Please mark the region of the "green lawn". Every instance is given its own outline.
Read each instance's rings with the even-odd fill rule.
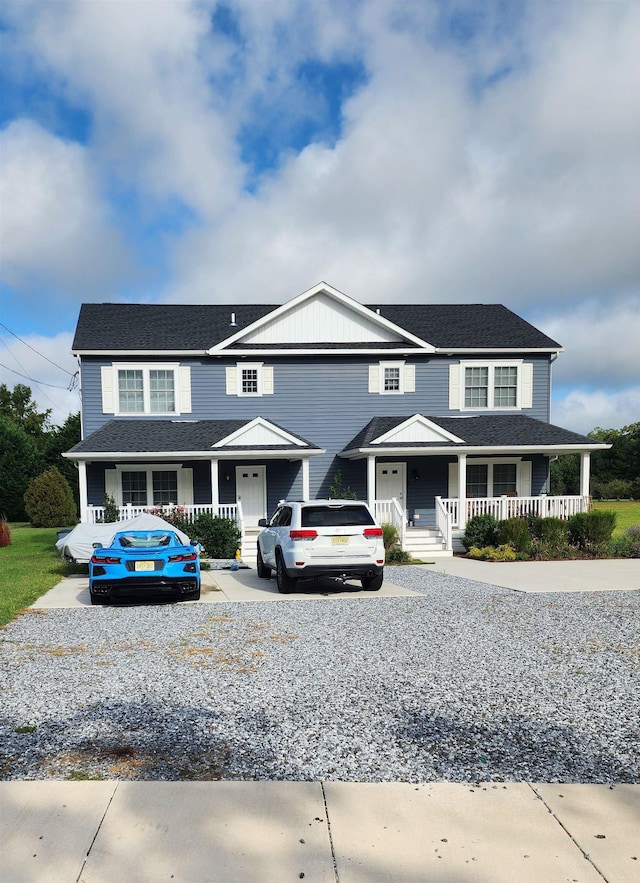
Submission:
[[[623,535],[631,525],[640,525],[640,501],[622,500],[617,501],[593,501],[593,508],[615,511],[617,515],[616,526],[613,537]]]
[[[56,548],[57,529],[35,529],[27,525],[11,525],[11,545],[0,549],[0,626],[12,620],[18,613],[59,582],[64,577],[72,573],[86,571],[86,567],[71,565],[62,561]]]

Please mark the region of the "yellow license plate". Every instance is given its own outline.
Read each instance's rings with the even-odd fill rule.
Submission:
[[[343,545],[349,543],[349,536],[332,536],[332,544],[337,545]]]
[[[135,561],[135,571],[152,571],[155,569],[155,565],[153,561]]]

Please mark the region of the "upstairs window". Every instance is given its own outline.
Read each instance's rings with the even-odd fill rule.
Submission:
[[[102,407],[103,413],[134,415],[156,414],[161,415],[174,415],[180,413],[189,413],[191,409],[190,368],[186,366],[172,365],[157,365],[125,364],[121,363],[102,367],[101,372],[102,394]]]
[[[226,395],[249,396],[260,396],[273,394],[274,390],[273,366],[266,366],[262,363],[254,363],[244,362],[226,368]]]
[[[486,362],[467,361],[450,365],[449,398],[449,406],[451,410],[487,410],[532,408],[533,402],[533,364],[515,360],[514,361]]]
[[[407,365],[404,361],[382,361],[369,367],[369,393],[384,395],[395,395],[415,392],[415,365]]]

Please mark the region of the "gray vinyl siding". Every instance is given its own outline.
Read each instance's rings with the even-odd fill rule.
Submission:
[[[380,360],[362,356],[268,358],[266,354],[247,360],[259,361],[274,367],[274,395],[240,397],[226,394],[226,367],[238,364],[236,359],[199,358],[185,359],[167,358],[167,362],[191,366],[191,410],[188,419],[250,420],[259,415],[325,449],[326,454],[310,456],[310,496],[327,496],[336,471],[340,469],[343,486],[349,486],[360,497],[366,496],[366,462],[341,460],[336,456],[374,416],[410,416],[416,413],[434,416],[453,416],[459,412],[449,410],[449,365],[459,359],[436,357],[405,360],[416,367],[416,393],[385,395],[368,392],[369,366]],[[82,360],[83,430],[85,438],[115,416],[102,413],[101,366],[111,364],[111,359],[86,357]],[[267,465],[268,508],[271,512],[279,499],[302,496],[301,461],[265,460],[258,457],[251,463]],[[533,407],[522,412],[537,419],[549,420],[549,357],[533,355],[527,361],[533,362]],[[211,502],[209,462],[177,462],[194,469],[194,503]],[[422,501],[447,494],[444,457],[444,471],[430,463],[427,483],[419,488]],[[221,460],[220,501],[235,502],[235,462]],[[89,501],[100,506],[104,495],[103,467],[89,467]],[[413,488],[408,477],[408,508],[418,506],[418,487]],[[534,463],[534,483],[542,488],[546,479],[546,469],[540,468],[540,479]],[[160,363],[163,359],[150,357],[137,359],[127,358],[128,363]],[[231,479],[228,483],[221,475],[230,466]],[[412,461],[409,457],[407,475],[411,475]]]

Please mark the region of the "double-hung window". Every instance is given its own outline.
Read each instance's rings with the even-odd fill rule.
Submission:
[[[450,409],[488,410],[528,408],[532,406],[532,365],[518,361],[506,362],[472,362],[468,361],[450,366]]]
[[[248,396],[257,396],[272,395],[274,391],[274,374],[273,367],[256,362],[242,362],[226,368],[226,395]]]
[[[395,395],[415,392],[415,366],[401,361],[383,361],[369,366],[369,393],[385,395]]]
[[[124,469],[120,471],[120,482],[122,505],[143,506],[164,506],[175,505],[179,502],[178,491],[178,470],[166,468],[156,469],[148,467],[141,469]]]
[[[102,392],[103,412],[127,415],[143,415],[147,414],[172,415],[191,412],[190,367],[173,364],[169,365],[117,364],[102,367]]]

